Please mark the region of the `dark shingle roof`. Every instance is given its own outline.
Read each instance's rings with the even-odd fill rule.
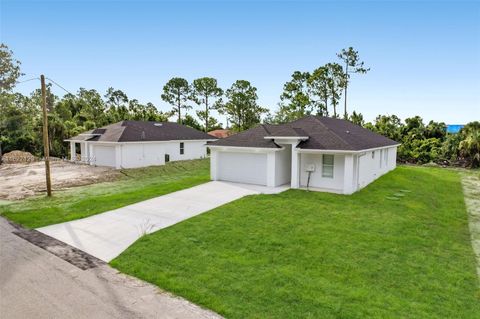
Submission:
[[[221,140],[209,143],[209,145],[248,147],[277,148],[279,147],[273,140],[264,138],[269,136],[274,137],[308,137],[308,139],[299,143],[298,148],[307,149],[339,150],[356,151],[386,146],[397,145],[398,143],[388,138],[345,120],[325,117],[312,116],[308,116],[289,123],[277,125],[261,125],[251,129]]]
[[[265,139],[262,137],[270,135],[266,129],[266,125],[260,125],[253,128],[236,134],[213,142],[209,142],[209,145],[222,145],[244,147],[250,147],[273,148],[281,148],[273,140],[269,139]],[[226,141],[226,143],[216,143],[219,141]]]
[[[82,140],[108,142],[123,142],[156,141],[183,140],[215,140],[216,138],[205,133],[187,126],[181,125],[177,123],[167,122],[137,121],[123,121],[85,132],[68,140]]]

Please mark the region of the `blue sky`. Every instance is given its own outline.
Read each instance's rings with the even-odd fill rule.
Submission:
[[[419,114],[426,120],[442,121],[452,124],[480,120],[480,2],[414,1],[299,2],[275,1],[256,2],[116,1],[40,1],[2,0],[0,7],[1,41],[7,44],[21,62],[26,79],[43,73],[74,93],[80,87],[96,89],[103,94],[109,86],[121,89],[130,97],[145,102],[151,101],[161,110],[171,109],[160,98],[162,87],[169,78],[178,76],[191,80],[208,75],[217,78],[221,87],[226,89],[237,79],[248,80],[257,87],[261,104],[275,111],[284,84],[295,70],[310,71],[322,64],[336,60],[336,53],[345,47],[352,46],[360,52],[361,57],[372,70],[367,74],[353,77],[349,91],[349,108],[363,113],[367,120],[373,120],[377,114],[395,114],[403,118]],[[37,87],[35,82],[18,85],[17,91],[28,93]]]

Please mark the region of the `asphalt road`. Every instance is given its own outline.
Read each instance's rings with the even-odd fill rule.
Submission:
[[[64,319],[71,318],[187,318],[222,318],[216,314],[201,308],[185,300],[173,296],[160,290],[154,286],[134,278],[119,273],[107,265],[100,266],[86,270],[82,270],[45,250],[36,246],[12,233],[15,229],[4,219],[0,217],[0,317],[12,319],[19,318],[60,318]]]

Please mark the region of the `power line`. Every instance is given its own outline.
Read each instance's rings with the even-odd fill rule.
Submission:
[[[74,94],[70,92],[62,86],[52,79],[50,78],[46,77],[44,78],[48,80],[66,92],[73,95]],[[26,80],[14,82],[17,84],[20,84],[31,81],[36,80],[40,80],[40,78],[39,77],[35,77]]]
[[[36,77],[34,78],[28,79],[26,80],[14,82],[17,84],[19,84],[35,80],[40,80],[40,78]]]
[[[47,77],[45,78],[51,82],[56,85],[63,90],[68,93],[74,95],[74,94],[70,92],[63,87],[59,84],[53,80]]]

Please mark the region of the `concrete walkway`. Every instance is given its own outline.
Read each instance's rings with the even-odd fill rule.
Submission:
[[[183,299],[165,292],[152,285],[132,277],[121,274],[106,264],[99,265],[89,269],[83,270],[43,249],[21,238],[12,232],[19,231],[0,216],[0,318],[17,319],[25,318],[48,319],[52,318],[73,319],[87,318],[91,319],[132,318],[157,318],[172,319],[176,318],[195,319],[220,319],[220,316],[208,310],[199,307]],[[58,246],[45,247],[51,250],[58,250]]]
[[[37,230],[43,233],[84,251],[104,261],[109,262],[121,253],[141,236],[172,225],[247,195],[265,193],[276,193],[286,190],[288,186],[273,188],[242,184],[213,181],[194,187],[158,197],[145,201],[82,219],[40,228]],[[92,205],[95,205],[95,199],[92,197]]]

